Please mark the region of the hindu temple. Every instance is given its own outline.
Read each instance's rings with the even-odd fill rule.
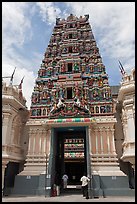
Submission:
[[[27,195],[43,195],[50,196],[52,192],[53,187],[56,182],[56,176],[58,174],[61,187],[61,178],[65,172],[68,176],[68,186],[73,186],[78,189],[81,184],[80,179],[85,171],[90,178],[89,193],[98,196],[105,194],[108,195],[124,195],[129,192],[128,181],[128,177],[120,168],[115,146],[114,135],[116,120],[114,113],[114,105],[112,99],[112,95],[107,73],[89,21],[89,15],[77,17],[71,13],[66,19],[57,18],[52,34],[40,65],[31,98],[31,103],[29,119],[26,124],[28,131],[29,138],[28,149],[23,170],[16,176],[14,189],[13,193]]]

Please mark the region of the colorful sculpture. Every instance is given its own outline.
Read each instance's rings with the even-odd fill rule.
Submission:
[[[38,72],[38,77],[32,95],[31,114],[31,118],[35,118],[39,117],[44,118],[57,118],[62,117],[66,118],[72,116],[90,117],[96,115],[112,115],[112,101],[110,89],[108,82],[108,77],[105,71],[105,66],[103,65],[101,57],[92,32],[91,27],[88,21],[89,15],[82,16],[78,18],[71,13],[66,20],[58,18],[54,27],[52,35],[45,53],[42,62],[41,66]]]

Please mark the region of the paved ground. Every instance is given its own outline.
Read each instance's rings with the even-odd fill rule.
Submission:
[[[135,202],[135,197],[133,196],[116,197],[113,196],[104,198],[102,197],[98,198],[86,199],[80,194],[74,194],[72,195],[64,195],[53,197],[36,196],[30,197],[13,197],[7,196],[2,198],[2,202]]]

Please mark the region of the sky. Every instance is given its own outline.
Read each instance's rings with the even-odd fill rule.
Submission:
[[[31,97],[40,66],[44,58],[44,54],[49,43],[50,38],[52,34],[54,26],[55,26],[56,18],[66,19],[70,14],[76,15],[78,17],[89,14],[89,20],[97,45],[108,75],[109,85],[120,85],[122,78],[119,67],[118,59],[119,59],[128,75],[135,64],[135,2],[2,2],[2,77],[11,76],[15,67],[16,68],[13,80],[13,85],[18,85],[24,76],[22,87],[23,94],[27,101],[26,104],[29,110],[31,105]],[[9,79],[5,79],[8,85]]]

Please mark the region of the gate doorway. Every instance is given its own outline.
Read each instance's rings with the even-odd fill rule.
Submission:
[[[83,175],[84,172],[88,173],[87,172],[87,165],[86,136],[86,128],[84,127],[74,127],[68,128],[56,128],[54,129],[53,142],[53,155],[52,172],[54,172],[54,178],[53,184],[56,183],[56,175],[58,175],[58,182],[62,189],[63,188],[62,179],[63,174],[66,173],[68,176],[68,189],[70,185],[71,186],[75,188],[77,187],[75,186],[81,186],[81,182],[80,179]]]
[[[4,183],[3,196],[7,196],[11,194],[11,191],[14,186],[14,183],[15,177],[19,172],[19,163],[15,162],[9,162],[7,165],[6,170],[5,168]]]

